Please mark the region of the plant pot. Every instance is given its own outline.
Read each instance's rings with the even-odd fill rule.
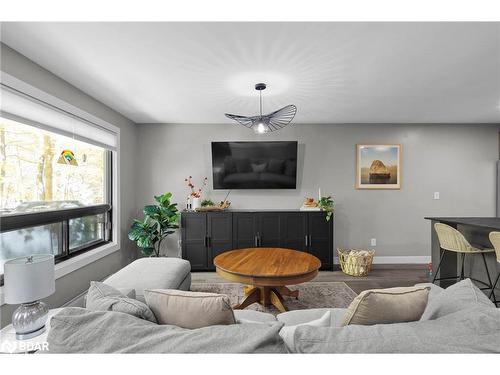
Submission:
[[[194,210],[201,207],[201,198],[193,197],[191,199],[192,206],[191,209]]]

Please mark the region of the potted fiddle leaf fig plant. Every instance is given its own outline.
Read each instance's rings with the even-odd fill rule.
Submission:
[[[179,228],[178,222],[179,218],[179,214],[176,203],[171,203],[172,193],[165,193],[165,194],[154,197],[157,204],[145,206],[143,210],[144,216],[143,220],[135,220],[130,229],[128,235],[129,239],[135,242],[145,256],[154,256],[159,257],[161,252],[161,242],[169,235],[175,233],[175,229]]]

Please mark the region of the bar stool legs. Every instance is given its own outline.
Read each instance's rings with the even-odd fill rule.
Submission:
[[[495,282],[493,285],[493,287],[489,296],[490,300],[493,296],[493,301],[497,307],[500,302],[500,301],[496,299],[495,291],[496,285],[497,287],[498,282],[500,279],[500,271]]]
[[[465,263],[466,253],[460,253],[460,262],[461,260],[460,274],[455,276],[447,277],[442,278],[437,276],[441,266],[446,250],[441,249],[442,253],[441,252],[440,260],[433,279],[432,283],[435,283],[435,281],[446,280],[456,280],[457,282],[465,279],[465,274],[464,269]],[[491,279],[484,252],[481,254],[486,271],[488,281],[487,283],[483,281],[470,277],[469,278],[474,281],[480,284],[484,285],[484,287],[478,289],[485,290],[491,290],[490,299],[492,295],[495,296],[495,304],[496,302],[496,297],[494,293],[494,289],[500,277],[500,273],[494,285]]]
[[[439,272],[442,262],[442,261],[444,257],[445,251],[441,249],[441,254],[439,263],[434,276],[432,283],[434,284],[436,280],[440,280],[442,279],[437,279],[437,276]]]
[[[485,255],[485,253],[481,253],[484,265],[486,270],[488,281],[488,286],[492,289],[490,290],[494,291],[494,287],[495,287],[492,283],[489,271],[486,260]],[[489,289],[488,287],[487,289]]]

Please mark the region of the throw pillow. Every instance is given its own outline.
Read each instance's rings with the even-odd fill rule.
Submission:
[[[331,314],[328,310],[321,318],[308,322],[290,326],[285,326],[280,330],[279,334],[282,338],[286,345],[288,350],[293,353],[295,350],[295,345],[294,338],[296,329],[300,326],[305,326],[305,325],[309,326],[320,327],[330,327],[331,321]]]
[[[285,169],[284,174],[287,176],[295,176],[296,174],[297,165],[296,161],[292,160],[287,160],[285,164]]]
[[[273,158],[269,160],[268,170],[270,173],[281,174],[283,173],[284,162],[286,161],[279,159],[275,159]]]
[[[159,324],[164,324],[173,325],[184,328],[193,329],[214,325],[227,325],[236,323],[235,317],[228,296],[220,294],[163,289],[158,289],[150,290],[146,289],[144,292],[146,303],[153,312],[157,319]]]
[[[116,289],[106,284],[100,282],[92,281],[86,297],[86,308],[93,311],[112,311],[125,313],[143,319],[156,323],[156,319],[152,311],[147,306],[147,305],[139,301],[128,297]]]
[[[267,166],[267,163],[251,163],[252,171],[256,173],[261,173],[265,171]]]
[[[249,159],[243,158],[235,158],[234,160],[236,167],[236,172],[239,173],[246,173],[251,172],[251,164]]]
[[[428,298],[429,288],[424,286],[418,287],[399,287],[395,288],[367,290],[360,293],[349,306],[341,326],[352,325],[368,325],[397,323],[415,321],[419,320],[423,313],[426,307]]]
[[[479,288],[468,278],[448,287],[431,299],[420,319],[421,320],[432,320],[473,306],[482,305],[486,307],[496,307]]]
[[[228,174],[236,173],[236,166],[235,162],[233,158],[229,156],[226,156],[224,160],[224,165],[225,173]]]
[[[137,299],[136,297],[136,293],[135,289],[131,288],[114,288],[118,291],[127,297],[133,299]],[[86,303],[87,298],[87,294],[86,294],[83,299],[83,305],[86,306],[87,302]]]

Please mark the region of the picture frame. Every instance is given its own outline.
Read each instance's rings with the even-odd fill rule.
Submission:
[[[402,155],[402,144],[356,144],[356,189],[381,189],[396,190],[401,189],[401,183],[402,167],[401,163]]]

